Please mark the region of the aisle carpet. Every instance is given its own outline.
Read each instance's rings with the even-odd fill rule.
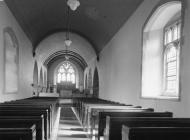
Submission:
[[[86,136],[86,132],[84,132],[82,127],[76,117],[71,108],[72,107],[64,107],[61,109],[60,118],[59,127],[57,136],[57,140],[88,140],[88,138]]]

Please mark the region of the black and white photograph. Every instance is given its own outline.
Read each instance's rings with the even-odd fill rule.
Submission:
[[[190,0],[0,0],[0,140],[190,140],[190,18]]]

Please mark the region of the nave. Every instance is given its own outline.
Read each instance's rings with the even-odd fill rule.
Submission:
[[[102,0],[101,2],[97,0],[40,0],[36,1],[28,0],[0,0],[0,117],[0,140],[38,140],[75,139],[92,139],[98,140],[102,139],[107,140],[178,140],[180,139],[189,140],[190,118],[190,111],[188,108],[190,105],[190,60],[190,46],[190,0],[108,0]],[[66,100],[61,99],[68,99],[71,109],[67,109],[63,108]],[[72,1],[79,6],[74,12],[72,7]],[[76,117],[73,117],[73,111]]]
[[[145,108],[141,106],[137,106],[130,104],[126,104],[98,98],[73,98],[71,105],[65,104],[63,100],[60,105],[62,99],[50,97],[35,97],[1,103],[0,106],[0,139],[3,140],[74,140],[143,140],[177,140],[181,139],[186,140],[190,140],[190,118],[177,118],[173,117],[173,113],[168,111],[160,112],[154,111],[154,108]]]

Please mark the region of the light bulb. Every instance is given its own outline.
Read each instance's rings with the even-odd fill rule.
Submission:
[[[68,0],[67,3],[67,4],[70,8],[71,10],[75,11],[78,7],[79,5],[80,7],[80,2],[77,0]]]
[[[70,46],[72,42],[70,39],[66,39],[65,41],[65,45],[68,46]]]

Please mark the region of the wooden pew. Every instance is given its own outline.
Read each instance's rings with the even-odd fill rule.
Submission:
[[[80,99],[76,99],[72,102],[76,102],[78,103],[74,103],[76,107],[75,108],[77,115],[78,113],[79,118],[81,121],[82,122],[84,118],[85,115],[84,114],[86,105],[91,104],[111,104],[120,105],[124,105],[126,104],[121,104],[117,102],[110,101],[102,99],[94,98],[78,98]]]
[[[0,139],[3,140],[36,140],[36,126],[33,124],[32,123],[15,125],[14,123],[10,123],[12,124],[7,124],[5,125],[1,124],[0,127]]]
[[[1,103],[0,106],[0,119],[5,120],[6,122],[6,120],[5,116],[10,117],[18,117],[19,115],[23,117],[28,117],[28,118],[34,115],[36,117],[41,116],[39,115],[44,115],[44,123],[43,128],[45,131],[44,130],[44,135],[45,139],[46,139],[50,138],[54,123],[57,115],[58,107],[58,99],[56,98],[28,98],[26,99],[11,101],[5,103]],[[14,118],[8,118],[13,120],[10,121],[14,121]],[[18,118],[15,119],[18,120]],[[37,135],[39,135],[38,132]],[[43,137],[42,135],[41,137]]]
[[[96,102],[95,101],[89,102],[82,102],[81,107],[80,113],[79,116],[82,123],[84,123],[84,122],[86,118],[86,114],[87,116],[89,106],[96,106],[100,105],[98,106],[102,105],[107,106],[105,105],[109,106],[107,105],[113,105],[113,103],[112,102],[104,101],[101,100]]]
[[[44,131],[44,119],[43,115],[39,116],[0,116],[0,126],[4,125],[15,124],[16,127],[19,124],[24,124],[31,123],[36,125],[36,140],[45,140]]]
[[[52,131],[52,127],[53,127],[51,122],[53,121],[52,119],[52,115],[49,113],[51,113],[50,109],[51,110],[48,106],[44,105],[39,106],[35,105],[27,104],[22,105],[24,104],[3,104],[5,105],[0,105],[0,110],[20,110],[18,111],[25,110],[36,110],[47,111],[48,118],[46,119],[48,119],[48,123],[47,124],[50,132]]]
[[[189,140],[190,138],[190,127],[126,127],[126,126],[122,129],[125,129],[125,134],[122,134],[122,140]]]
[[[116,103],[109,102],[107,101],[108,102],[102,101],[104,102],[100,101],[102,102],[94,103],[89,102],[91,103],[84,103],[82,109],[82,124],[86,125],[84,124],[87,122],[89,113],[91,113],[91,109],[97,107],[95,108],[106,106],[108,108],[112,108],[114,106],[116,108],[115,106],[118,106],[118,108],[121,108],[122,105],[124,109],[125,108],[128,107],[126,108],[131,107],[132,107],[132,105],[128,105]]]
[[[128,127],[190,127],[190,118],[170,118],[158,117],[160,118],[154,117],[155,118],[148,117],[144,118],[144,117],[125,117],[112,118],[108,116],[106,118],[106,127],[104,131],[104,140],[113,140],[118,139],[116,140],[121,140],[121,135],[122,125],[124,125]]]
[[[126,110],[128,111],[124,110],[113,110],[115,111],[104,110],[102,113],[100,110],[96,116],[95,120],[94,121],[94,127],[93,131],[94,131],[93,135],[95,136],[95,139],[99,139],[101,135],[102,136],[103,136],[103,132],[106,126],[106,116],[108,116],[112,118],[117,117],[115,118],[122,117],[173,117],[173,113],[169,112],[153,112],[144,110],[143,112],[143,110],[138,112],[133,112],[133,109],[132,111]]]
[[[1,104],[0,103],[0,108],[3,108],[3,106],[9,106],[9,108],[13,108],[20,106],[22,108],[39,108],[48,109],[49,121],[48,119],[49,123],[49,125],[50,133],[53,129],[53,127],[56,119],[58,108],[58,99],[56,98],[29,98],[27,99],[18,100],[14,101],[5,103]]]
[[[100,104],[86,104],[86,106],[84,108],[84,116],[82,122],[83,125],[85,126],[89,124],[90,119],[92,115],[92,110],[94,109],[98,109],[103,108],[106,109],[104,108],[110,109],[114,109],[112,108],[117,109],[121,109],[121,108],[125,109],[128,108],[126,109],[130,108],[134,108],[131,106],[124,105],[114,104],[104,104],[98,103]]]
[[[44,136],[46,140],[49,138],[50,138],[50,134],[48,122],[48,113],[47,111],[33,110],[19,110],[21,111],[15,110],[0,110],[0,116],[30,116],[28,117],[33,116],[39,116],[43,115],[44,117],[44,135],[46,136]]]
[[[151,108],[142,108],[130,106],[113,106],[115,105],[108,106],[104,106],[100,105],[102,106],[93,106],[89,107],[89,108],[88,112],[89,110],[87,117],[88,117],[87,119],[87,123],[85,125],[87,126],[87,130],[89,134],[92,134],[92,131],[95,127],[95,122],[97,118],[98,114],[98,112],[114,111],[118,112],[119,111],[137,112],[141,112],[148,111],[146,112],[151,112],[155,111]]]
[[[0,106],[24,106],[22,107],[27,106],[31,106],[35,107],[35,106],[39,108],[42,107],[46,107],[48,109],[49,115],[50,128],[52,131],[52,128],[54,124],[56,117],[55,113],[56,115],[57,113],[58,108],[57,106],[57,102],[52,101],[48,101],[40,100],[41,99],[36,100],[32,99],[34,100],[28,99],[24,99],[22,100],[18,100],[13,102],[9,102],[2,104],[0,104]]]
[[[55,114],[57,113],[59,100],[57,99],[59,98],[49,97],[31,97],[33,98],[28,98],[14,101],[12,102],[7,102],[10,103],[21,104],[25,104],[40,105],[38,106],[42,105],[46,105],[50,106],[53,116],[52,114],[52,118],[56,118],[56,115]]]
[[[106,106],[107,109],[112,109],[112,111],[114,107],[116,108],[113,110],[116,110],[120,108],[121,110],[122,108],[125,109],[133,106],[131,105],[121,104],[117,102],[115,102],[99,99],[87,99],[81,98],[83,99],[74,99],[74,104],[79,108],[75,108],[75,110],[78,115],[80,120],[83,125],[84,129],[88,131],[90,128],[91,124],[91,120],[92,114],[91,116],[91,111],[92,107],[94,110],[94,108]],[[115,107],[116,105],[117,107]],[[139,108],[138,106],[137,108]],[[104,108],[105,110],[105,107]]]

